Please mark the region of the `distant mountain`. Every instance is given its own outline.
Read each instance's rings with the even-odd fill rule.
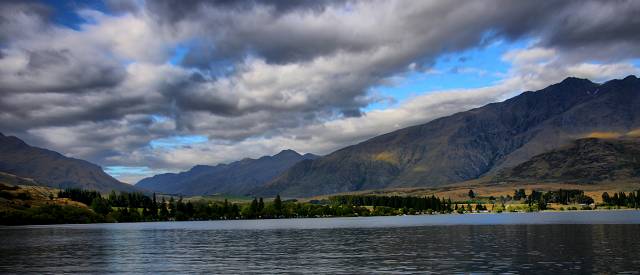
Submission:
[[[587,136],[595,132],[627,132],[640,127],[640,80],[633,75],[624,79],[609,81],[603,84],[597,84],[585,79],[570,78],[536,92],[526,92],[503,102],[489,104],[485,106],[434,120],[428,123],[403,129],[376,137],[356,145],[347,147],[320,158],[301,162],[295,165],[264,187],[253,191],[261,195],[307,196],[360,190],[379,189],[394,187],[431,187],[473,179],[522,163],[534,156],[569,144],[575,139]]]
[[[0,172],[14,175],[18,177],[32,179],[42,185],[58,188],[66,188],[68,187],[88,189],[106,192],[114,190],[131,192],[137,190],[132,186],[128,184],[120,182],[107,174],[99,166],[83,160],[66,157],[56,152],[45,149],[30,146],[18,138],[11,136],[5,136],[0,133]]]
[[[569,146],[538,155],[527,161],[512,168],[506,169],[498,173],[494,180],[501,182],[546,182],[579,183],[589,184],[608,181],[623,182],[640,181],[640,138],[612,139],[586,138],[577,140]]]
[[[317,158],[317,156],[310,154],[301,155],[293,150],[285,150],[273,156],[265,156],[258,159],[252,159],[248,158],[228,164],[221,164],[214,166],[201,165],[195,166],[188,171],[179,173],[172,173],[162,174],[143,179],[136,184],[136,187],[161,193],[172,194],[197,195],[222,193],[227,194],[243,195],[273,179],[279,174],[302,160],[311,160]]]

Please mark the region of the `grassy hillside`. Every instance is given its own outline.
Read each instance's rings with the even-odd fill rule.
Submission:
[[[98,215],[91,210],[84,204],[65,198],[56,198],[57,189],[47,187],[30,185],[22,185],[18,186],[9,184],[5,182],[0,182],[0,224],[5,225],[36,224],[67,223],[84,223],[103,222],[104,218]]]

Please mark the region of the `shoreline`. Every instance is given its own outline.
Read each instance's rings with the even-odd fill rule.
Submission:
[[[456,212],[449,213],[406,215],[354,216],[337,216],[315,217],[281,218],[259,219],[218,219],[212,220],[164,221],[119,222],[107,223],[69,223],[47,224],[4,225],[0,225],[0,229],[19,228],[31,227],[44,228],[48,227],[83,226],[108,225],[138,225],[142,226],[150,224],[176,224],[216,222],[257,222],[264,221],[271,222],[308,220],[306,221],[329,220],[354,219],[362,218],[366,219],[371,218],[405,218],[412,217],[421,218],[430,217],[439,218],[444,217],[448,218],[455,217],[457,218],[475,216],[514,216],[534,214],[583,213],[600,213],[609,212],[613,213],[620,212],[638,212],[640,215],[640,209],[634,209],[627,208],[623,209],[610,209],[582,210],[567,210],[563,211],[557,210],[550,210],[526,212],[522,211],[518,212],[506,212],[498,213],[494,212],[457,214]],[[442,224],[445,225],[472,225],[474,224]],[[536,223],[522,223],[522,225],[536,225]],[[493,225],[489,223],[486,224],[480,223],[475,225]],[[569,224],[586,224],[584,223],[566,223]],[[636,223],[628,223],[631,224],[640,224],[640,220]],[[519,225],[517,224],[507,224],[510,225]]]

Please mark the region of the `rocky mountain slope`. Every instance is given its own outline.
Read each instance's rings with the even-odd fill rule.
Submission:
[[[640,128],[640,80],[633,75],[624,79],[609,81],[603,84],[597,84],[585,79],[568,78],[561,82],[536,92],[526,92],[503,102],[495,103],[382,135],[358,144],[344,148],[319,159],[303,161],[295,165],[264,187],[253,190],[255,194],[266,195],[305,196],[362,190],[402,187],[437,186],[477,178],[521,163],[536,155],[570,144],[573,140],[587,136],[595,132],[619,132],[624,133]]]
[[[218,193],[240,195],[246,194],[251,190],[273,179],[279,174],[302,160],[311,160],[318,157],[312,154],[302,155],[292,150],[285,150],[273,156],[266,156],[256,159],[245,159],[227,164],[221,164],[214,166],[201,165],[195,166],[188,171],[177,173],[170,173],[158,175],[141,180],[136,185],[137,187],[161,193],[191,195],[216,194]]]
[[[66,188],[70,187],[88,189],[104,192],[108,192],[112,190],[125,191],[131,192],[137,190],[132,186],[128,184],[120,182],[107,174],[99,166],[83,160],[66,157],[59,153],[45,149],[30,146],[23,141],[16,137],[0,135],[0,172],[14,175],[23,178],[29,178],[40,184],[51,187],[60,188]]]

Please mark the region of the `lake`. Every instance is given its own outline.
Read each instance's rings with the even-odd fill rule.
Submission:
[[[598,273],[637,272],[640,268],[640,211],[575,211],[569,212],[521,213],[349,218],[137,223],[0,227],[0,273],[59,273],[63,272],[102,273],[110,272],[159,273],[365,273],[453,273],[457,272],[502,273],[560,272],[565,273]]]

